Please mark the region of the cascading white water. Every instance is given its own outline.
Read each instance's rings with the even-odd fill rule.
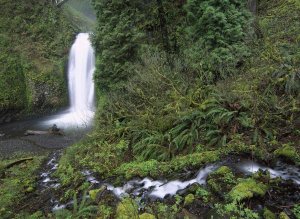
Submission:
[[[69,58],[68,75],[69,96],[70,100],[70,108],[66,111],[60,114],[51,117],[44,122],[43,121],[43,125],[51,126],[51,125],[55,124],[59,127],[63,128],[76,127],[85,127],[89,125],[94,115],[93,108],[94,110],[94,90],[93,75],[95,68],[95,56],[88,33],[79,33],[71,49]]]
[[[90,110],[93,106],[94,102],[94,92],[93,73],[95,69],[95,64],[94,51],[91,45],[89,38],[89,34],[85,33],[80,33],[77,38],[71,49],[69,63],[68,75],[69,79],[69,91],[71,107],[71,111],[75,112],[79,114],[83,113]]]

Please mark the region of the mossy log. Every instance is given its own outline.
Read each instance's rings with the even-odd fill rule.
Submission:
[[[18,165],[24,162],[28,161],[33,160],[33,157],[29,157],[27,158],[23,158],[12,162],[8,164],[7,165],[0,168],[0,178],[4,177],[5,175],[5,171],[10,168],[16,165]]]
[[[31,160],[33,160],[33,157],[28,157],[30,158],[23,158],[13,162],[7,165],[3,168],[5,170],[10,168],[16,165],[18,165],[24,162]]]

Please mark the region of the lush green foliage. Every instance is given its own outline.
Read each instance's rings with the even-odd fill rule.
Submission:
[[[55,212],[55,218],[60,219],[71,219],[76,218],[74,219],[88,218],[95,217],[97,210],[97,206],[90,205],[86,197],[87,194],[85,192],[81,201],[79,204],[76,195],[74,195],[73,200],[74,203],[72,207],[73,208],[72,211],[70,211],[66,209],[59,210]]]
[[[204,81],[211,82],[228,77],[237,71],[236,67],[242,61],[244,56],[247,55],[247,48],[244,43],[250,22],[248,13],[245,6],[245,1],[239,0],[230,0],[226,1],[214,0],[188,0],[186,6],[188,25],[186,29],[188,33],[187,42],[194,42],[186,51],[189,60],[196,69],[201,72],[200,76]]]
[[[278,75],[275,70],[280,68],[285,61],[290,60],[288,69],[283,70],[289,75],[298,71],[297,56],[298,30],[292,27],[283,33],[285,14],[292,9],[290,23],[298,23],[299,12],[293,9],[297,8],[294,1],[268,4],[263,1],[258,5],[258,17],[264,38],[260,39],[246,37],[253,35],[249,28],[252,21],[242,1],[188,1],[185,5],[177,3],[172,6],[162,1],[163,10],[168,12],[173,10],[175,14],[180,15],[173,23],[170,19],[170,13],[164,16],[165,23],[169,37],[170,46],[178,33],[183,33],[185,39],[192,38],[194,42],[202,42],[193,44],[196,50],[188,56],[177,56],[168,50],[162,51],[164,40],[158,37],[158,33],[164,33],[159,12],[160,5],[153,1],[145,2],[127,1],[123,2],[98,0],[93,2],[96,9],[98,22],[94,40],[97,52],[98,66],[95,80],[98,88],[98,109],[95,132],[86,143],[77,145],[68,150],[62,169],[76,169],[80,166],[89,168],[101,174],[105,174],[120,167],[139,166],[142,177],[149,173],[156,162],[170,162],[178,156],[184,156],[193,153],[199,153],[216,148],[224,153],[250,153],[262,158],[267,158],[264,153],[271,154],[286,141],[290,141],[285,136],[290,135],[292,139],[300,135],[296,126],[299,113],[298,82],[287,76]],[[190,61],[198,55],[208,51],[217,53],[218,59],[231,68],[221,68],[225,73],[222,77],[220,69],[209,70],[215,85],[207,85],[208,81],[196,72]],[[217,67],[219,66],[204,58],[195,58],[206,65],[201,67],[201,72],[206,75],[209,66]],[[245,46],[251,49],[252,55],[246,58],[238,51],[246,51]],[[150,8],[156,13],[147,23],[144,16],[149,15]],[[179,43],[181,51],[190,49],[183,43]],[[231,78],[231,70],[240,73]],[[179,26],[179,21],[188,20],[183,26]],[[187,32],[181,32],[186,25]],[[208,14],[214,18],[209,21]],[[290,85],[284,85],[280,82],[286,82]],[[267,12],[273,16],[266,16]],[[177,33],[170,33],[171,29]],[[179,36],[176,41],[181,42]],[[226,52],[219,52],[225,48]],[[274,28],[274,23],[279,25]]]
[[[63,3],[63,8],[66,19],[70,21],[72,25],[76,27],[82,31],[80,32],[91,32],[94,30],[96,21],[95,13],[91,4],[91,0],[83,0],[85,1],[79,0],[68,0],[64,5]]]
[[[132,1],[94,1],[95,8],[97,13],[98,24],[94,42],[98,54],[97,69],[95,79],[99,89],[104,90],[117,86],[119,82],[133,75],[134,68],[133,70],[131,63],[136,57],[137,50],[138,32],[134,24],[136,15]]]
[[[98,109],[95,132],[84,142],[76,145],[68,150],[60,163],[59,176],[65,180],[65,185],[80,184],[79,169],[88,168],[104,177],[113,176],[117,185],[125,179],[150,176],[157,178],[161,176],[168,177],[187,169],[200,167],[205,164],[216,161],[229,154],[248,154],[266,160],[281,155],[289,155],[291,150],[280,150],[285,143],[299,140],[299,129],[296,124],[299,113],[299,89],[298,72],[299,30],[292,25],[286,26],[286,22],[298,25],[300,14],[295,1],[259,1],[255,27],[260,29],[263,38],[256,38],[253,34],[252,19],[246,10],[244,1],[191,0],[184,3],[180,1],[155,1],[110,1],[94,0],[98,22],[94,40],[97,52],[98,68],[95,81],[98,88]],[[229,168],[223,167],[208,177],[208,187],[189,192],[194,195],[195,200],[190,202],[189,197],[185,207],[201,202],[208,203],[220,203],[214,206],[219,216],[237,218],[259,218],[264,212],[254,212],[248,204],[247,200],[264,195],[268,189],[267,180],[258,177],[238,180]],[[145,212],[157,216],[174,218],[184,204],[183,199],[175,204],[149,204]],[[72,174],[78,183],[72,181]],[[159,13],[163,8],[164,14]],[[299,151],[297,145],[294,150]]]
[[[65,200],[89,188],[89,183],[85,182],[82,170],[89,169],[104,178],[110,177],[115,185],[135,177],[176,178],[175,174],[185,171],[198,169],[209,163],[214,163],[229,154],[245,154],[258,158],[268,160],[278,157],[299,158],[291,155],[299,153],[299,81],[299,4],[294,0],[259,1],[255,27],[261,29],[262,38],[256,38],[251,29],[252,20],[246,9],[243,1],[192,0],[186,1],[124,1],[94,0],[98,23],[94,35],[94,43],[97,53],[97,69],[95,80],[98,91],[98,108],[94,132],[84,140],[67,149],[61,160],[56,174],[59,178],[65,193],[61,199]],[[210,204],[220,217],[243,218],[259,218],[264,212],[256,212],[250,203],[253,198],[259,197],[263,203],[268,188],[278,189],[278,179],[271,185],[268,172],[263,178],[259,173],[251,177],[238,179],[229,167],[222,167],[209,175],[206,189],[199,186],[193,190],[189,188],[185,198],[177,196],[168,203],[155,202],[143,207],[144,217],[173,218],[187,209],[192,210],[194,206],[201,208]],[[135,200],[125,199],[119,205],[110,203],[99,202],[98,215],[105,217],[122,217],[128,213],[131,218],[140,217]],[[89,208],[85,203],[74,206],[74,211],[63,211],[63,217],[87,217],[94,212],[94,208]],[[20,73],[25,72],[23,63],[20,71],[18,62],[8,70]],[[20,87],[14,91],[20,95],[26,87]],[[294,205],[293,209],[294,215],[298,214],[298,206]],[[35,32],[35,40],[39,40],[39,34]],[[13,63],[19,56],[12,56]]]
[[[16,157],[15,159],[9,160],[4,160],[0,162],[0,197],[1,195],[0,204],[0,218],[10,218],[14,215],[14,211],[15,207],[25,199],[27,195],[31,194],[36,188],[36,177],[35,173],[41,164],[43,157],[35,157],[32,161],[30,160],[24,163],[19,164],[7,169],[1,169],[16,160],[20,159],[20,157]],[[25,156],[24,154],[20,156]]]
[[[41,111],[51,107],[57,107],[66,104],[67,99],[64,72],[64,67],[70,44],[73,36],[74,30],[65,19],[60,10],[54,7],[47,1],[27,1],[23,0],[16,3],[11,1],[1,0],[0,17],[0,61],[1,65],[0,74],[0,86],[1,90],[0,99],[1,104],[0,109],[23,109]]]

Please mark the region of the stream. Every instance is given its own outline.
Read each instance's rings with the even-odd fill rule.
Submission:
[[[225,165],[231,167],[234,172],[246,175],[250,175],[260,170],[270,172],[270,177],[273,178],[279,177],[285,180],[291,180],[295,185],[300,185],[300,167],[294,166],[278,160],[272,167],[268,167],[252,160],[243,158],[244,159],[238,159],[237,162],[232,162],[232,160],[211,164],[208,165],[198,171],[193,178],[182,182],[180,179],[168,180],[167,179],[155,180],[150,178],[138,179],[134,179],[127,182],[121,187],[115,187],[103,180],[97,179],[91,171],[83,169],[82,174],[85,178],[86,182],[90,183],[95,190],[104,186],[105,186],[106,190],[110,191],[114,194],[116,198],[120,199],[128,196],[136,198],[139,197],[141,202],[144,201],[149,201],[161,200],[175,195],[182,192],[190,186],[196,183],[200,185],[205,185],[208,175],[213,172],[221,166]],[[50,175],[57,169],[58,163],[59,153],[54,153],[47,164],[47,171],[41,173],[40,184],[44,190],[60,188],[59,182]],[[54,199],[51,200],[52,206],[53,211],[72,206],[73,200],[63,204]]]

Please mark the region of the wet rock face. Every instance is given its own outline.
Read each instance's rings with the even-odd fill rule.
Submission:
[[[20,114],[21,110],[5,109],[7,110],[3,109],[1,110],[0,108],[0,125],[2,124],[11,122],[19,118],[20,116]]]
[[[51,86],[51,84],[43,83],[38,83],[34,84],[32,83],[30,87],[31,87],[31,93],[33,102],[32,103],[32,107],[33,111],[38,112],[44,112],[51,108],[57,108],[62,106],[66,104],[66,89],[61,89],[63,88],[58,86],[60,85]]]

